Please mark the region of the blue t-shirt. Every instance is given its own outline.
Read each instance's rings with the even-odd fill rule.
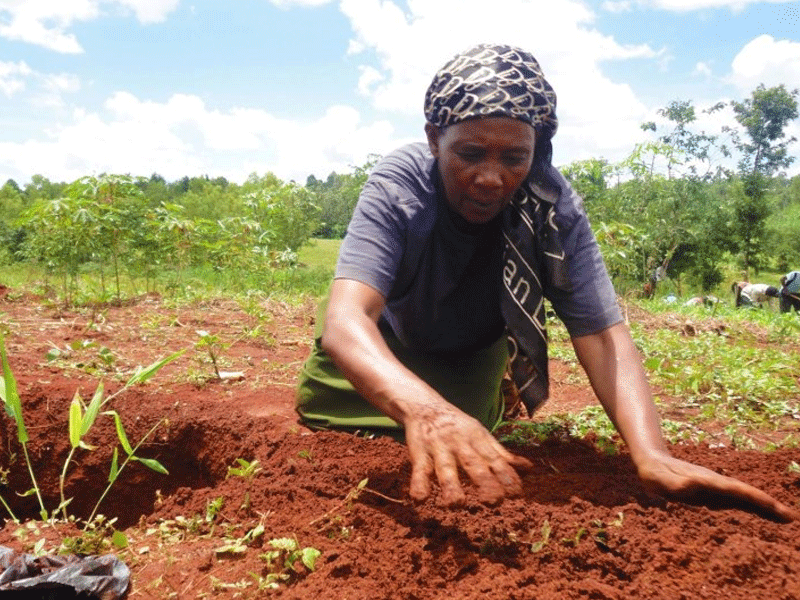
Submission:
[[[452,214],[439,190],[436,162],[426,143],[415,143],[403,147],[385,157],[373,170],[361,193],[341,248],[335,276],[359,281],[376,289],[387,299],[380,323],[389,327],[406,347],[427,351],[464,351],[487,346],[501,335],[504,325],[500,310],[500,295],[502,291],[502,238],[500,218],[482,226],[469,226]],[[555,206],[555,218],[569,265],[570,292],[546,288],[542,291],[573,337],[596,333],[620,321],[621,316],[614,291],[580,199],[557,170],[551,170],[563,190]]]

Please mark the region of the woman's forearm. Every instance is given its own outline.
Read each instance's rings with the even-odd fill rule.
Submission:
[[[399,361],[387,345],[377,326],[377,321],[383,301],[375,292],[356,282],[337,281],[334,285],[321,341],[323,349],[330,355],[333,361],[360,394],[382,412],[402,425],[406,423],[409,413],[418,416],[444,400],[438,393]]]
[[[640,355],[625,324],[619,323],[599,333],[573,339],[573,346],[595,392],[609,417],[627,445],[636,464],[641,464],[654,453],[667,452],[661,429],[659,416],[653,400],[650,386],[643,368]]]

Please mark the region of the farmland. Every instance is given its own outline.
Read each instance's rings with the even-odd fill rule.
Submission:
[[[480,504],[469,489],[465,507],[447,510],[434,497],[418,505],[408,501],[409,462],[403,446],[389,439],[364,439],[337,432],[313,432],[298,424],[292,405],[294,381],[309,348],[315,317],[315,298],[210,296],[180,301],[148,293],[124,303],[67,308],[20,289],[2,288],[0,320],[30,439],[27,449],[50,520],[42,520],[36,495],[18,496],[32,486],[13,422],[3,414],[0,493],[21,523],[5,514],[0,543],[19,551],[47,554],[76,550],[118,556],[131,570],[130,598],[440,598],[446,595],[459,598],[794,598],[800,596],[800,523],[779,524],[737,506],[688,506],[650,495],[640,486],[629,457],[602,416],[558,325],[553,322],[552,398],[537,416],[503,426],[497,435],[513,450],[529,458],[537,468],[525,477],[523,496],[492,507]],[[800,499],[800,382],[796,319],[775,312],[664,308],[652,303],[626,303],[623,309],[645,358],[674,454],[757,485],[794,508]],[[124,456],[113,417],[101,414],[85,440],[94,450],[77,449],[64,479],[67,520],[55,513],[61,498],[58,483],[71,446],[67,425],[76,391],[87,404],[101,383],[124,428],[139,457],[158,461],[169,473],[163,475],[134,460],[121,471],[90,525],[85,524],[106,486],[115,448]],[[138,369],[183,350],[145,382],[120,390]]]

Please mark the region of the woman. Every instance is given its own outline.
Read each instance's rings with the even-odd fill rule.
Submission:
[[[781,277],[780,302],[780,311],[783,313],[789,313],[792,309],[796,312],[800,312],[800,271],[792,271]]]
[[[427,498],[435,475],[445,504],[458,504],[465,499],[457,469],[462,468],[477,487],[481,500],[491,503],[522,492],[518,470],[530,467],[526,460],[507,451],[490,433],[502,417],[501,383],[506,363],[531,414],[547,397],[547,361],[543,298],[547,298],[567,327],[577,354],[604,408],[627,444],[642,482],[652,490],[685,500],[715,494],[765,510],[783,519],[795,518],[792,510],[752,486],[671,457],[660,432],[659,420],[638,354],[620,314],[612,287],[580,200],[551,162],[551,140],[557,128],[555,95],[532,55],[510,46],[479,45],[455,57],[438,72],[425,95],[426,144],[411,144],[389,155],[373,170],[360,198],[340,252],[335,279],[321,311],[317,340],[301,376],[296,409],[310,426],[389,432],[406,439],[412,465],[410,493],[415,500]]]

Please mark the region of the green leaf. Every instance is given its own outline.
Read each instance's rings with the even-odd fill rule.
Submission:
[[[76,391],[70,404],[68,424],[70,444],[74,448],[79,447],[81,435],[82,411],[81,400],[78,392]]]
[[[131,386],[135,384],[144,382],[148,380],[158,372],[161,368],[178,358],[186,352],[189,348],[185,348],[167,357],[156,362],[144,369],[140,368],[134,374],[128,381],[125,387]]]
[[[114,418],[118,438],[123,448],[127,454],[129,456],[133,455],[133,449],[129,442],[119,415],[116,411],[111,410],[103,413]]]
[[[112,543],[116,548],[121,549],[128,547],[128,541],[127,537],[123,532],[115,530],[111,538]]]
[[[0,331],[0,363],[2,363],[3,379],[3,385],[0,385],[0,394],[8,413],[15,421],[17,425],[17,431],[18,441],[22,444],[26,444],[29,439],[24,423],[21,402],[17,390],[16,382],[8,362],[2,331]]]
[[[166,468],[158,461],[154,459],[147,458],[143,458],[132,456],[131,458],[136,461],[140,462],[152,470],[165,475],[169,474]]]
[[[81,428],[81,436],[85,435],[92,426],[97,416],[102,403],[104,392],[104,388],[101,381],[98,385],[93,397],[83,417]]]
[[[301,552],[301,560],[304,565],[311,571],[315,571],[315,565],[316,561],[322,553],[315,548],[311,547],[305,547]]]
[[[118,451],[116,445],[113,451],[112,459],[109,476],[108,480],[109,484],[113,484],[118,476],[119,472],[118,465]]]
[[[289,552],[295,551],[297,548],[297,543],[295,539],[291,538],[277,538],[269,540],[270,545],[277,550],[283,550]]]

